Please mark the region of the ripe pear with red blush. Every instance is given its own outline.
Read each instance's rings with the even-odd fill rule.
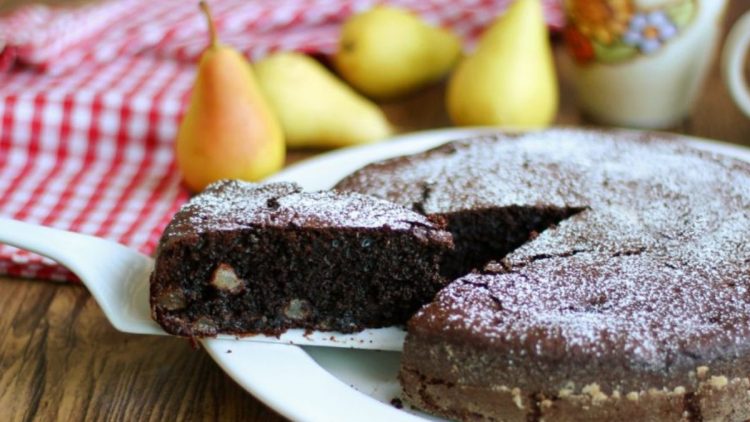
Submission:
[[[176,143],[177,161],[187,187],[196,192],[203,190],[208,184],[221,179],[238,179],[250,181],[257,181],[281,169],[285,158],[285,143],[281,127],[258,85],[250,64],[237,50],[218,42],[210,11],[206,3],[202,1],[200,6],[208,21],[211,37],[210,45],[201,56],[188,108],[179,128]]]

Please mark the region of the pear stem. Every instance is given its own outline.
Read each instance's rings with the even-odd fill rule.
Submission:
[[[218,42],[217,39],[217,34],[215,26],[211,12],[209,6],[205,0],[200,0],[199,6],[201,10],[207,19],[210,38],[210,47],[212,48],[216,47]]]

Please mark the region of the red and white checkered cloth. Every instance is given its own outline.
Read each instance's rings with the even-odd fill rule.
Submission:
[[[207,28],[194,0],[118,0],[70,9],[32,5],[0,18],[0,216],[86,233],[117,241],[146,253],[152,252],[166,223],[188,196],[175,165],[172,145],[194,76],[194,65],[207,43]],[[244,52],[250,59],[257,59],[272,51],[289,50],[328,54],[335,50],[340,24],[352,14],[383,2],[411,9],[433,23],[448,26],[471,43],[487,24],[505,9],[511,0],[212,0],[211,5],[220,39]],[[0,274],[44,279],[75,280],[73,275],[53,261],[0,244]],[[549,24],[559,28],[564,18],[558,0],[543,0]]]

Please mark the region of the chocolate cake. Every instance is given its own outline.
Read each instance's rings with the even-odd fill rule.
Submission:
[[[464,420],[536,421],[541,420],[631,420],[745,421],[750,415],[750,164],[688,147],[684,139],[665,135],[569,130],[553,130],[516,136],[496,135],[457,141],[426,152],[369,165],[341,181],[337,189],[377,196],[431,217],[445,218],[457,244],[445,273],[458,274],[476,269],[451,283],[409,321],[400,374],[406,401],[433,414]]]
[[[191,200],[176,214],[161,238],[151,281],[151,301],[153,317],[169,333],[185,336],[211,336],[221,333],[242,335],[256,333],[277,334],[288,328],[298,328],[352,332],[363,328],[402,324],[446,282],[439,268],[441,258],[452,246],[451,234],[441,229],[441,224],[390,202],[355,193],[303,192],[299,186],[289,183],[253,184],[236,181],[221,181],[212,185]]]

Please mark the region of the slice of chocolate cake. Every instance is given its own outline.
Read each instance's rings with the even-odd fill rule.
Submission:
[[[161,239],[151,280],[151,302],[154,319],[169,333],[185,336],[212,336],[218,334],[279,333],[289,328],[299,328],[350,332],[364,328],[402,324],[423,304],[429,301],[446,280],[440,275],[439,267],[442,256],[452,248],[451,235],[426,217],[389,202],[356,193],[304,192],[296,184],[278,183],[260,185],[234,181],[222,181],[212,185],[182,208],[167,227]]]

